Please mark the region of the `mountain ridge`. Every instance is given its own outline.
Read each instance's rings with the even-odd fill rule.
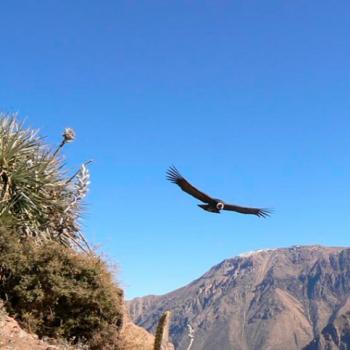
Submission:
[[[349,307],[347,301],[350,296],[350,249],[346,247],[328,247],[317,245],[295,246],[285,248],[267,249],[244,253],[238,256],[224,260],[210,269],[202,276],[188,284],[165,295],[136,298],[128,303],[130,315],[137,324],[149,330],[153,330],[158,315],[168,309],[173,313],[173,321],[169,331],[178,350],[186,349],[189,342],[188,325],[194,328],[194,341],[191,350],[240,349],[244,350],[261,349],[301,349],[319,335],[324,327],[336,317],[338,311],[343,307],[343,314]]]

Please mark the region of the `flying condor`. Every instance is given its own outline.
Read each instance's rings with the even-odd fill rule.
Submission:
[[[220,213],[221,210],[225,210],[237,212],[243,214],[250,214],[255,215],[259,217],[266,217],[270,215],[271,211],[267,209],[255,208],[244,207],[232,204],[228,204],[220,199],[213,198],[206,194],[202,192],[190,184],[179,172],[173,165],[167,171],[166,176],[168,180],[176,184],[185,192],[191,195],[202,202],[207,204],[198,204],[199,207],[209,212],[216,213]]]

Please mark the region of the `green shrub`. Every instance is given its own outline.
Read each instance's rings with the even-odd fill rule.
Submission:
[[[52,241],[38,245],[32,240],[24,240],[7,230],[0,229],[0,299],[4,300],[7,311],[19,321],[25,328],[42,336],[67,339],[74,343],[81,342],[89,345],[89,349],[120,349],[119,333],[122,326],[123,314],[123,298],[122,291],[114,284],[112,276],[105,264],[100,258],[93,254],[80,253]]]
[[[65,144],[73,141],[75,137],[74,131],[69,128],[65,129],[62,141],[54,152],[44,143],[37,130],[25,128],[17,120],[15,116],[0,114],[0,219],[2,224],[14,229],[14,231],[22,236],[30,237],[39,242],[47,240],[55,240],[67,246],[78,246],[83,249],[88,247],[80,231],[78,220],[81,209],[81,199],[85,196],[89,183],[89,174],[84,164],[74,177],[68,178],[63,170],[63,162],[59,152]]]
[[[89,173],[84,163],[73,176],[67,176],[60,153],[64,145],[74,140],[75,134],[73,130],[68,128],[64,130],[63,139],[55,151],[51,150],[38,135],[38,131],[25,127],[17,121],[16,116],[0,114],[0,300],[4,301],[7,312],[18,320],[25,328],[42,336],[46,336],[86,345],[90,350],[116,350],[121,348],[119,336],[123,319],[123,293],[116,285],[104,262],[91,251],[80,230],[78,222],[82,207],[82,200],[85,196],[89,186]]]

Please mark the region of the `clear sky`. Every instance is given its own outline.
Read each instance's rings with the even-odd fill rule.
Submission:
[[[0,5],[1,20],[0,43],[0,111],[15,112],[27,120],[26,125],[41,129],[50,144],[57,145],[64,127],[73,127],[77,133],[77,141],[65,147],[67,164],[72,173],[84,160],[94,159],[91,169],[92,181],[84,223],[86,235],[110,260],[119,266],[118,278],[128,298],[149,294],[161,294],[188,283],[222,260],[250,250],[304,244],[349,245],[350,175],[350,0],[325,1],[321,0],[141,1],[3,0]],[[199,202],[165,180],[166,167],[174,163],[188,179],[206,192],[233,203],[274,208],[276,213],[267,220],[226,212],[219,215],[206,213],[195,205]]]

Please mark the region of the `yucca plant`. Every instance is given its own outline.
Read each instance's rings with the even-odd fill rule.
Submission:
[[[39,242],[47,240],[55,240],[67,246],[77,246],[84,250],[88,249],[88,245],[81,232],[78,222],[81,211],[81,201],[86,194],[89,183],[89,173],[84,163],[78,172],[70,178],[66,176],[60,151],[65,144],[74,140],[75,134],[72,129],[65,129],[62,142],[53,153],[39,135],[37,130],[26,128],[17,119],[15,115],[0,114],[0,219],[2,224],[11,227],[23,237],[30,237]]]

